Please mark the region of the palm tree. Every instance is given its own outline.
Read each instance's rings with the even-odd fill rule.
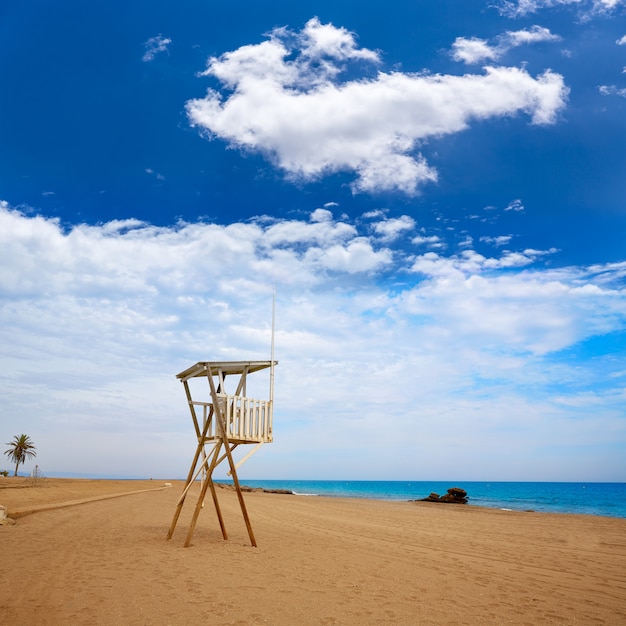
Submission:
[[[36,457],[35,447],[29,436],[24,434],[18,436],[14,436],[13,441],[7,443],[6,445],[11,446],[3,453],[8,456],[16,465],[14,476],[17,476],[18,468],[21,463],[23,464],[27,458]]]

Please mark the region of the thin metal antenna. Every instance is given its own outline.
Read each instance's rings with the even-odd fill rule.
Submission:
[[[273,286],[272,311],[272,318],[271,341],[271,354],[270,377],[270,402],[271,410],[273,411],[274,383],[274,360],[275,338],[275,309],[276,289],[275,282]]]

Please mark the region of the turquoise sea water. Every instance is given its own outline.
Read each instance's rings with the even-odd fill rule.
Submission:
[[[283,480],[248,480],[240,478],[241,485],[271,489],[286,489],[302,496],[319,496],[365,498],[405,501],[425,498],[432,492],[442,495],[451,487],[459,487],[467,491],[470,505],[525,511],[586,514],[626,518],[626,483],[559,483],[537,482],[481,482],[459,481],[436,482],[422,481],[343,481]]]

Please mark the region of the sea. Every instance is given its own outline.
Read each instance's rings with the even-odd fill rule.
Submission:
[[[272,490],[287,490],[298,496],[307,497],[319,496],[349,498],[364,498],[397,501],[419,500],[428,496],[432,491],[442,496],[449,488],[456,487],[466,490],[468,498],[468,506],[477,506],[508,510],[591,515],[626,518],[626,482],[508,482],[490,481],[486,482],[470,481],[381,481],[349,480],[291,480],[285,479],[261,480],[239,477],[240,484],[250,487]],[[44,474],[52,477],[130,480],[147,478],[143,476],[81,474],[63,472]],[[232,483],[229,479],[219,479],[215,482]]]
[[[457,487],[465,490],[469,499],[468,506],[479,506],[506,510],[595,515],[626,518],[626,483],[570,482],[533,482],[417,481],[273,480],[247,480],[240,477],[240,484],[255,488],[288,490],[299,496],[308,497],[320,496],[350,498],[365,498],[398,501],[418,500],[427,497],[432,491],[442,496],[449,488]],[[226,480],[218,482],[231,482]]]

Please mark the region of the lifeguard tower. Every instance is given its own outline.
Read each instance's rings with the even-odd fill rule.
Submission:
[[[256,544],[237,475],[236,469],[265,443],[272,443],[273,394],[275,360],[268,361],[245,361],[199,362],[176,375],[183,383],[197,438],[197,446],[182,494],[179,499],[167,537],[171,539],[190,487],[202,473],[201,487],[184,546],[189,546],[208,489],[210,489],[223,537],[227,536],[212,476],[215,469],[227,458],[228,464],[252,546]],[[254,399],[247,396],[248,375],[270,368],[269,400]],[[233,450],[243,444],[255,444],[253,448],[236,465],[233,459]],[[207,381],[207,386],[202,385],[201,400],[192,399],[191,382],[196,385],[203,379]],[[234,377],[237,383],[232,394],[226,392],[226,379]]]

